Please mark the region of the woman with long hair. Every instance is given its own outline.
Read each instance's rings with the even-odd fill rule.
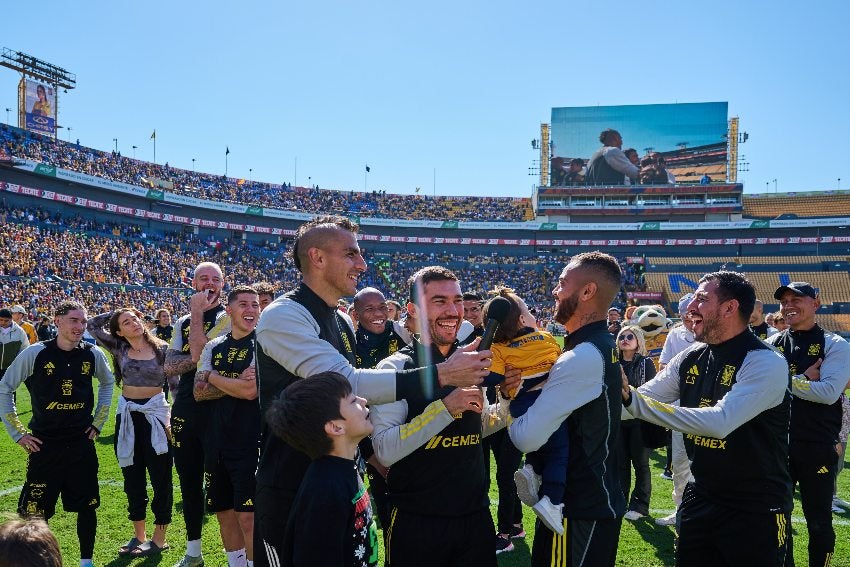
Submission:
[[[628,509],[624,517],[629,520],[636,520],[648,515],[651,492],[651,478],[649,466],[649,450],[645,445],[642,431],[641,420],[623,420],[621,424],[621,442],[619,463],[621,484],[628,503]],[[638,387],[655,376],[656,368],[651,358],[648,357],[642,330],[637,325],[625,325],[617,334],[617,345],[620,362],[630,385]],[[630,498],[631,473],[633,467],[635,474],[635,485]]]
[[[157,338],[145,327],[141,314],[133,308],[123,308],[99,315],[89,320],[87,330],[113,355],[116,381],[123,388],[116,414],[114,447],[124,479],[124,489],[128,499],[128,516],[133,524],[134,536],[118,550],[120,555],[135,557],[157,554],[167,549],[166,532],[171,520],[173,498],[172,477],[172,457],[170,439],[170,408],[162,390],[167,378],[164,368],[165,355],[169,344]],[[147,475],[153,488],[153,498],[151,502],[155,526],[151,539],[147,538],[146,526],[147,494]]]

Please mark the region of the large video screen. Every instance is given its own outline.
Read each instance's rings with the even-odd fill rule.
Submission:
[[[27,130],[50,136],[55,136],[56,126],[56,93],[53,86],[25,78],[25,98],[25,126]]]
[[[728,102],[578,107],[553,108],[551,118],[552,161],[550,186],[581,184],[590,159],[602,146],[600,135],[606,128],[618,131],[622,138],[622,150],[636,149],[639,160],[653,153],[661,157],[676,183],[698,183],[707,176],[713,181],[726,181],[728,110]],[[580,169],[578,160],[582,160],[584,169]]]

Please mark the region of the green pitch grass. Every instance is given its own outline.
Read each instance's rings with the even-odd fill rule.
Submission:
[[[98,510],[98,528],[94,559],[97,566],[146,566],[161,565],[169,567],[178,561],[185,552],[185,532],[181,512],[181,500],[176,473],[174,474],[175,506],[174,522],[169,529],[168,540],[173,549],[158,557],[131,560],[117,557],[117,548],[133,536],[131,524],[126,518],[126,498],[122,489],[122,477],[112,448],[115,404],[118,394],[117,389],[113,398],[113,413],[97,444],[100,462],[101,506]],[[645,567],[674,565],[672,528],[657,526],[651,518],[635,522],[623,521],[617,560],[617,565]],[[0,438],[0,512],[10,515],[15,513],[18,498],[25,475],[26,454],[4,434]],[[653,487],[650,515],[654,518],[662,517],[673,511],[671,496],[672,483],[660,477],[665,460],[664,450],[654,452],[651,460]],[[66,565],[71,566],[78,564],[79,553],[75,529],[75,515],[64,512],[60,510],[50,523],[51,528],[58,537]],[[530,551],[534,533],[534,514],[524,507],[524,525],[527,535],[525,539],[514,539],[515,550],[499,555],[499,567],[517,567],[530,565]],[[215,518],[207,517],[203,532],[203,551],[208,567],[227,566]],[[837,542],[832,566],[850,567],[850,513],[833,516]],[[807,563],[807,534],[798,498],[793,515],[795,557],[799,566]],[[24,387],[18,391],[18,410],[24,424],[29,421],[29,397]],[[850,472],[845,471],[839,478],[839,495],[850,501]],[[497,495],[494,480],[490,494],[492,512],[495,518]],[[491,462],[491,478],[495,480],[495,468]],[[149,537],[153,516],[149,515]],[[850,469],[850,461],[844,467]]]

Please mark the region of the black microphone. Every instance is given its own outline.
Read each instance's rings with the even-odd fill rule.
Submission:
[[[500,325],[504,322],[508,315],[511,306],[509,301],[503,297],[495,297],[487,304],[487,320],[484,333],[478,348],[480,350],[488,350],[492,344],[494,336]]]

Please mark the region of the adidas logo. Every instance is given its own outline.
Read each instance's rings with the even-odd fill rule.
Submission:
[[[822,466],[817,472],[817,474],[827,474],[829,471],[827,467],[826,466]]]
[[[243,506],[253,506],[253,502],[252,499],[249,498],[248,500],[243,503]]]

